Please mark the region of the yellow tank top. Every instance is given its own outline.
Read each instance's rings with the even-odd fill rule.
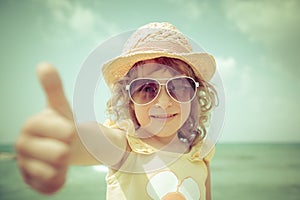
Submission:
[[[111,127],[120,128],[127,131],[127,138],[131,151],[127,158],[119,170],[109,169],[106,179],[107,183],[107,200],[146,200],[150,199],[157,200],[199,200],[205,200],[206,196],[206,192],[205,183],[208,175],[207,164],[212,158],[214,154],[214,148],[206,155],[201,155],[201,144],[194,145],[189,153],[184,154],[162,151],[158,151],[137,138],[132,136],[134,131],[134,130],[131,124],[127,122],[116,124],[110,124]]]

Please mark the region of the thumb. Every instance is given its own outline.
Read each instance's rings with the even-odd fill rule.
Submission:
[[[63,91],[63,88],[61,80],[57,71],[54,66],[48,63],[42,63],[38,65],[37,70],[37,74],[39,79],[47,98],[47,102],[49,107],[55,110],[62,115],[69,119],[73,118],[71,109]]]

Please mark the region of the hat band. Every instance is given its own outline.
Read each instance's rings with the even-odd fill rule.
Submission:
[[[192,48],[190,45],[187,47],[184,46],[177,43],[174,43],[170,41],[152,41],[150,42],[141,44],[143,45],[136,46],[128,51],[122,53],[125,55],[135,53],[142,53],[151,51],[158,52],[164,52],[176,54],[181,54],[190,53],[192,52]]]

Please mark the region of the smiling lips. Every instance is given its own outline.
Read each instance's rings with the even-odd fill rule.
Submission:
[[[154,115],[150,115],[151,118],[159,119],[166,120],[170,119],[176,116],[178,114],[176,113],[174,114],[162,114]]]

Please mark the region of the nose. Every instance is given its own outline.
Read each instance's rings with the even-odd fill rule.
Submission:
[[[159,93],[156,101],[156,105],[162,107],[162,108],[166,108],[172,105],[172,100],[167,92],[165,87],[163,85],[160,92],[161,93]]]

